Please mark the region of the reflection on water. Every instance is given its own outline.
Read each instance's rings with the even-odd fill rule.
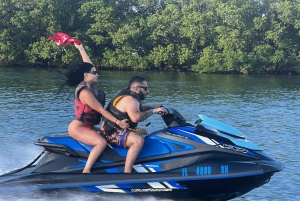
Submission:
[[[205,75],[178,73],[144,72],[109,72],[105,71],[100,74],[97,85],[105,91],[107,96],[107,102],[120,88],[125,88],[130,77],[137,74],[146,76],[150,89],[150,93],[144,104],[160,103],[177,108],[190,123],[194,123],[200,113],[220,120],[234,126],[246,134],[249,138],[260,146],[269,154],[285,164],[284,170],[273,177],[269,183],[239,198],[234,199],[235,201],[246,200],[299,200],[300,196],[298,192],[300,188],[299,157],[297,150],[300,144],[298,134],[300,127],[300,116],[299,112],[300,100],[300,78],[293,76],[249,76],[227,75]],[[73,120],[73,95],[74,89],[66,89],[57,95],[61,82],[58,74],[53,70],[27,69],[0,69],[0,135],[2,144],[0,151],[0,174],[16,168],[23,167],[32,161],[40,153],[41,148],[34,145],[35,141],[45,135],[66,135],[68,123]],[[41,194],[31,195],[31,198],[46,200],[103,200],[114,199],[115,194],[104,195],[63,191],[54,192],[54,195]],[[149,127],[149,132],[164,126],[158,115],[149,118],[142,126],[149,122],[153,122]],[[0,195],[0,199],[13,200],[19,199],[24,201],[28,198],[23,194],[5,195]],[[154,197],[149,197],[148,201],[157,199]],[[130,200],[135,201],[132,197]],[[56,198],[48,198],[52,196]]]

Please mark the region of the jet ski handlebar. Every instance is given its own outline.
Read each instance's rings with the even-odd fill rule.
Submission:
[[[168,127],[172,127],[179,126],[187,125],[186,120],[178,111],[171,107],[163,107],[169,112],[166,114],[161,114],[164,121]]]

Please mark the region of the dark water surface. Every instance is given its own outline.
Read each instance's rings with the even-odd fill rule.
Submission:
[[[237,128],[244,133],[273,157],[285,164],[284,170],[272,177],[270,182],[259,188],[252,191],[241,197],[234,199],[234,201],[249,200],[279,201],[286,200],[300,200],[300,168],[299,155],[300,139],[299,135],[300,125],[300,76],[250,76],[228,75],[206,75],[175,73],[135,72],[112,72],[102,71],[97,85],[105,91],[108,101],[120,88],[125,88],[130,77],[137,74],[147,77],[150,88],[150,93],[144,104],[161,103],[177,109],[190,123],[194,123],[200,113],[210,117],[216,118]],[[53,70],[27,69],[0,69],[0,137],[1,141],[0,158],[0,174],[28,165],[43,149],[34,145],[35,141],[45,135],[66,135],[69,122],[73,120],[73,89],[65,89],[62,93],[57,94],[61,82],[57,73]],[[92,200],[113,200],[120,199],[118,194],[107,195],[72,192],[66,190],[49,193],[38,193],[28,196],[19,193],[12,195],[0,195],[0,200]],[[158,116],[151,116],[142,126],[150,121],[152,122],[148,130],[153,131],[165,125]],[[144,201],[156,201],[156,197],[150,197]],[[131,201],[139,200],[132,197]]]

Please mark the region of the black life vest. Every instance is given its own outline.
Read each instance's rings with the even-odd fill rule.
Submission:
[[[108,111],[115,117],[119,120],[128,119],[129,127],[129,129],[133,129],[132,130],[136,128],[138,124],[137,122],[132,122],[132,121],[127,113],[128,112],[122,112],[115,107],[118,101],[124,97],[127,96],[131,96],[137,100],[140,104],[139,108],[141,112],[142,110],[143,112],[142,104],[140,99],[137,93],[131,91],[127,89],[123,89],[119,91],[115,97],[111,100],[106,109]],[[110,121],[107,119],[103,117],[103,121],[104,121],[103,127],[105,131],[106,134],[109,135],[117,129],[120,128],[115,122]]]

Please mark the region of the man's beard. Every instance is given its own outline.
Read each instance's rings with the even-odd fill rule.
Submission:
[[[140,90],[138,94],[138,95],[140,99],[141,100],[145,100],[146,96],[147,95],[144,95]]]

